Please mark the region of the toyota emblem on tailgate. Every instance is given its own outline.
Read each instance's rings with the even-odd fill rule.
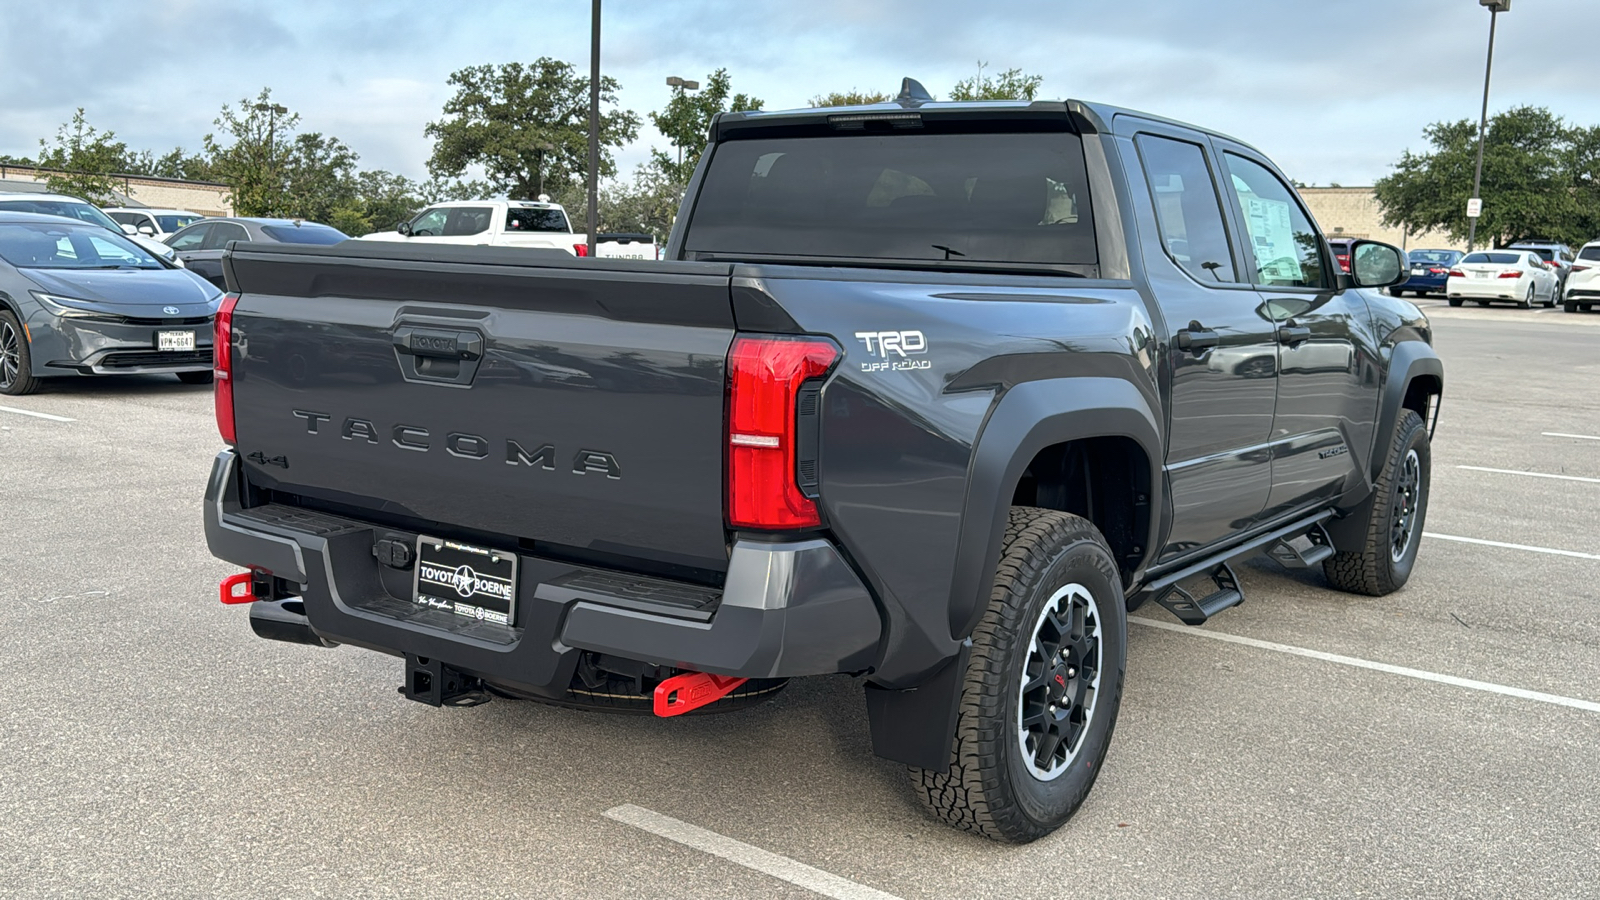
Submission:
[[[167,315],[171,316],[175,316],[180,313],[180,309],[175,306],[164,306],[162,311]]]

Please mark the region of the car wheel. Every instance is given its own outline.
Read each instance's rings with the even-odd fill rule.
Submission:
[[[1021,843],[1044,837],[1066,822],[1084,801],[1099,771],[1111,739],[1120,702],[1126,655],[1126,617],[1121,579],[1112,553],[1097,528],[1081,517],[1039,508],[1013,507],[988,608],[972,637],[948,772],[910,768],[914,789],[930,811],[949,825],[1001,841]]]
[[[13,396],[31,394],[39,388],[41,381],[32,374],[30,349],[26,334],[14,314],[9,311],[0,311],[0,393]]]
[[[208,370],[206,371],[193,371],[176,373],[180,381],[185,384],[194,385],[203,385],[213,383],[214,373]]]
[[[1543,303],[1543,307],[1550,310],[1556,306],[1558,293],[1556,289],[1553,288]]]
[[[1448,298],[1448,304],[1452,307],[1461,307],[1464,301],[1460,298]]]
[[[1535,285],[1530,284],[1526,295],[1522,300],[1517,303],[1518,309],[1530,309],[1534,301],[1535,295]]]
[[[1405,295],[1405,291],[1398,288],[1391,288],[1389,292],[1392,297],[1399,298],[1403,298]]]
[[[1574,313],[1578,312],[1578,304],[1570,299],[1563,302],[1563,308],[1564,312],[1569,313]]]
[[[1430,441],[1424,421],[1415,411],[1405,410],[1397,423],[1385,466],[1365,507],[1367,519],[1364,546],[1360,552],[1338,551],[1324,562],[1324,572],[1332,586],[1342,591],[1378,596],[1389,594],[1406,584],[1416,559],[1426,516],[1431,469]]]

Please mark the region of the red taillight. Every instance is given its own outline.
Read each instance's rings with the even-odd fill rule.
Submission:
[[[1502,272],[1496,277],[1503,279],[1513,279],[1522,277],[1524,273],[1520,271],[1505,271],[1507,272]]]
[[[588,257],[588,248],[586,243],[579,243],[573,245],[574,254],[578,257]]]
[[[1448,272],[1448,277],[1465,277],[1465,273],[1461,270],[1452,268]]]
[[[1574,264],[1571,267],[1571,272],[1579,272],[1587,270],[1592,267],[1588,266]]]
[[[236,442],[232,370],[233,359],[231,334],[233,313],[240,297],[235,293],[224,294],[214,319],[213,349],[214,371],[214,391],[215,413],[219,434],[225,442],[231,445]]]
[[[825,375],[840,355],[836,345],[824,339],[764,336],[736,338],[728,355],[728,523],[735,528],[788,530],[818,526],[821,518],[814,502],[803,493],[799,481],[799,430],[797,398],[805,381]]]
[[[1441,268],[1434,267],[1428,270],[1430,274],[1435,275],[1443,274],[1447,274],[1448,270]]]

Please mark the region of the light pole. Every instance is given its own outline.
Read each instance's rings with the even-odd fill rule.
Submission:
[[[685,92],[699,89],[700,85],[698,81],[692,80],[687,80],[677,76],[670,76],[666,78],[666,84],[670,87],[675,87],[680,89]],[[678,157],[677,163],[680,169],[683,161],[683,149],[681,145],[677,145]]]
[[[1468,210],[1469,226],[1468,252],[1472,252],[1475,246],[1475,235],[1478,216],[1481,211],[1481,201],[1480,194],[1487,116],[1487,110],[1492,63],[1495,29],[1498,13],[1510,11],[1511,0],[1479,0],[1480,4],[1490,10],[1491,16],[1485,74],[1485,79],[1475,166],[1474,183]]]
[[[598,226],[598,201],[600,72],[601,18],[601,0],[592,0],[591,33],[589,134],[588,139],[587,254],[592,259],[596,253],[596,233]]]
[[[267,152],[267,158],[273,178],[273,197],[275,201],[278,187],[278,166],[275,156],[275,116],[287,114],[289,109],[280,104],[262,102],[254,105],[253,110],[260,112],[267,112],[269,116],[269,122]],[[268,212],[278,212],[275,208]]]

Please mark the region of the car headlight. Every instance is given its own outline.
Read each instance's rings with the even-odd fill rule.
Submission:
[[[124,317],[89,309],[82,308],[78,305],[88,301],[33,291],[32,294],[48,312],[59,317],[117,322],[123,321]]]

